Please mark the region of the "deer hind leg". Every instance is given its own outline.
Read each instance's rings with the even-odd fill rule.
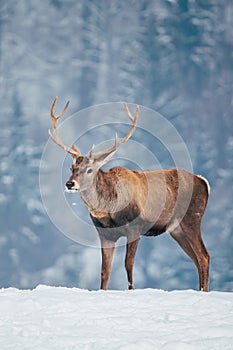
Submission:
[[[195,231],[191,230],[181,223],[174,231],[170,232],[171,236],[178,242],[181,247],[186,253],[193,261],[197,268],[199,277],[199,284],[200,290],[204,291],[208,291],[209,273],[209,254],[206,249],[204,245],[203,241],[201,237],[201,233],[199,228]]]
[[[102,261],[101,280],[101,289],[106,290],[108,285],[108,281],[111,273],[112,268],[112,264],[115,248],[115,243],[111,241],[101,240],[101,245]]]
[[[137,249],[140,238],[140,237],[132,241],[130,241],[128,240],[126,249],[125,266],[127,274],[128,282],[128,289],[134,289],[133,280],[133,271],[134,259]]]
[[[197,261],[197,266],[199,277],[199,287],[201,291],[208,291],[209,277],[209,263],[210,257],[208,252],[204,244],[202,239],[200,227],[200,223],[196,222],[196,229],[191,229],[188,227],[183,223],[181,223],[181,226],[187,240],[196,257]]]

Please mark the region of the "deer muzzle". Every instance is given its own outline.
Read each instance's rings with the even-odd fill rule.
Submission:
[[[78,181],[72,180],[73,181],[68,180],[66,183],[65,187],[68,192],[73,193],[79,191],[79,186],[77,182]]]

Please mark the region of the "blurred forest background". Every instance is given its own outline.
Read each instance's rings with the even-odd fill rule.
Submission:
[[[98,0],[41,0],[0,0],[0,147],[0,211],[1,219],[0,242],[0,287],[14,286],[21,288],[32,288],[40,283],[95,289],[99,288],[100,262],[100,251],[73,242],[61,234],[50,221],[42,205],[39,187],[39,167],[43,148],[48,139],[47,131],[50,126],[49,112],[54,96],[60,96],[60,109],[68,98],[72,100],[68,115],[94,104],[123,100],[143,105],[157,111],[171,121],[185,141],[192,159],[194,172],[208,178],[211,185],[211,195],[203,225],[203,237],[211,256],[211,279],[210,286],[212,290],[233,291],[233,285],[233,117],[233,0],[122,0],[116,1]],[[169,289],[197,288],[198,284],[195,267],[169,235],[165,234],[157,238],[143,238],[140,243],[135,264],[135,284],[138,289],[148,287]],[[124,269],[124,248],[117,249],[109,288],[127,288]]]

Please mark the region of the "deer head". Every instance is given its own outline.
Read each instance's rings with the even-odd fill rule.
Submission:
[[[139,106],[136,107],[135,117],[133,117],[126,103],[123,103],[129,118],[132,122],[132,126],[130,130],[124,138],[118,141],[117,133],[115,137],[115,142],[113,146],[109,148],[96,153],[93,152],[93,146],[87,156],[82,156],[80,150],[75,144],[71,148],[63,144],[57,130],[57,121],[63,116],[67,109],[69,105],[69,100],[66,104],[62,112],[56,116],[54,114],[54,110],[57,100],[57,96],[52,104],[51,111],[51,117],[54,136],[49,129],[49,135],[55,144],[61,147],[73,157],[73,164],[71,170],[72,174],[66,183],[66,189],[70,192],[83,191],[92,186],[96,179],[96,176],[100,168],[110,160],[119,147],[127,141],[131,137],[135,130],[139,111]]]

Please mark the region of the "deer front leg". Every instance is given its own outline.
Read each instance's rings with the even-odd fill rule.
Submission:
[[[133,280],[133,271],[134,259],[137,249],[140,238],[140,237],[132,241],[128,241],[126,251],[125,263],[125,267],[127,272],[128,284],[128,288],[131,289],[129,290],[134,289]]]
[[[101,241],[102,264],[101,277],[101,289],[106,290],[108,285],[108,281],[111,273],[112,268],[112,264],[115,248],[115,244],[114,242],[106,241]]]

